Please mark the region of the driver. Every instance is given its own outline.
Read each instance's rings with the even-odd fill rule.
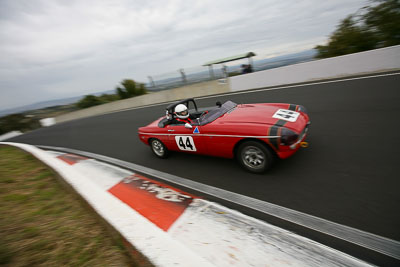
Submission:
[[[189,115],[188,108],[183,104],[178,104],[175,108],[174,113],[176,118],[175,118],[177,122],[185,123],[189,123],[190,124],[192,122],[190,118],[189,119]]]

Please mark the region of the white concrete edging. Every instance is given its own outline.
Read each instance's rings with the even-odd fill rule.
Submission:
[[[253,89],[281,85],[306,82],[316,80],[342,77],[354,75],[384,71],[396,70],[400,69],[400,45],[395,46],[346,55],[287,66],[257,72],[233,77],[229,78],[230,90],[237,91]]]
[[[0,141],[6,140],[17,136],[22,135],[22,132],[18,131],[13,131],[6,133],[2,135],[0,135]]]
[[[72,112],[58,116],[55,119],[56,123],[59,123],[82,118],[99,115],[131,108],[150,105],[158,103],[180,100],[180,99],[205,96],[215,94],[219,94],[229,92],[229,88],[228,84],[221,84],[216,81],[208,81],[210,82],[205,82],[181,87],[168,90],[151,93],[144,95],[116,101]]]

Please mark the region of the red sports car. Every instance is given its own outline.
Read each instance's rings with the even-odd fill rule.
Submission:
[[[237,104],[229,100],[223,104],[217,101],[216,106],[198,109],[195,100],[191,98],[168,105],[166,109],[166,116],[160,118],[148,125],[138,129],[138,134],[141,141],[150,146],[156,157],[166,158],[169,151],[179,151],[228,158],[236,157],[244,168],[252,172],[261,173],[270,168],[276,156],[283,159],[292,155],[302,146],[307,146],[305,140],[310,120],[305,108],[301,105],[277,103]],[[189,110],[190,117],[190,123],[184,123],[176,118],[175,107],[181,103],[188,107],[192,104],[194,108]]]

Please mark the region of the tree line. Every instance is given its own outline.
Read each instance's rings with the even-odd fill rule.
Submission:
[[[400,0],[372,0],[372,5],[364,7],[355,13],[348,16],[342,20],[335,31],[331,34],[327,45],[319,45],[314,48],[317,49],[317,58],[327,58],[374,49],[386,47],[400,44]]]
[[[36,129],[40,127],[39,119],[35,117],[27,116],[25,114],[19,113],[21,114],[13,114],[5,116],[0,118],[0,135],[13,131],[19,131],[24,132]]]
[[[122,84],[115,89],[116,94],[103,94],[99,96],[91,95],[87,95],[77,102],[76,106],[81,109],[102,104],[108,103],[114,101],[142,95],[148,93],[144,85],[145,84],[137,83],[133,80],[129,79],[125,79],[120,83]]]
[[[142,95],[148,93],[144,85],[145,84],[137,83],[130,79],[126,79],[121,82],[121,85],[117,86],[115,90],[115,94],[103,94],[99,96],[91,95],[87,95],[75,104],[75,107],[79,109],[86,108],[97,105],[108,103],[114,101]],[[33,130],[41,127],[39,120],[42,116],[36,114],[34,115],[27,115],[33,113],[29,112],[22,112],[24,113],[12,114],[0,117],[0,135],[13,131],[20,131],[25,132]],[[52,107],[52,110],[56,109],[58,107]]]

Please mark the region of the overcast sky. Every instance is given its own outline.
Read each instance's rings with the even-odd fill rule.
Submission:
[[[175,1],[163,0],[150,0],[144,1],[122,0],[0,0],[0,110],[37,102],[81,95],[114,89],[121,80],[128,78],[141,82],[147,82],[147,75],[155,76],[183,68],[199,66],[208,61],[252,51],[256,53],[258,58],[263,58],[310,49],[319,44],[324,44],[340,20],[367,4],[367,0],[255,0],[249,1],[237,0],[179,0]]]

